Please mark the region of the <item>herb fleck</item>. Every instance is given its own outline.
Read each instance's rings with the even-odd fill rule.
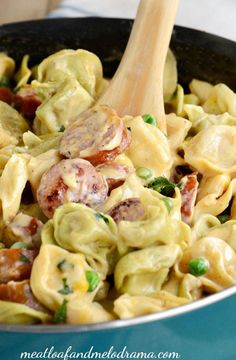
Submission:
[[[64,259],[57,264],[57,268],[61,271],[65,271],[63,269],[66,262],[66,260]]]
[[[101,213],[97,212],[95,215],[97,220],[101,220],[101,219],[108,225],[109,224],[109,220],[106,216]]]
[[[67,279],[65,278],[62,279],[63,283],[63,288],[57,292],[61,293],[59,294],[67,295],[73,293],[73,289],[67,284]]]
[[[30,259],[24,255],[22,254],[21,253],[19,260],[24,263],[31,263]]]
[[[3,76],[0,81],[0,87],[6,87],[10,88],[11,86],[11,82],[10,78]]]
[[[63,125],[62,124],[58,132],[64,132],[65,130],[65,126]]]
[[[62,272],[67,270],[72,269],[70,270],[74,269],[74,264],[73,264],[69,262],[65,260],[67,259],[64,259],[58,263],[57,266],[58,270]]]
[[[178,184],[173,183],[166,178],[164,177],[158,177],[156,178],[146,185],[147,188],[150,188],[158,192],[163,195],[168,197],[172,197],[174,195],[175,187],[180,187],[180,185]]]
[[[64,299],[63,303],[61,305],[57,310],[54,315],[53,320],[54,323],[64,323],[66,322],[67,314],[67,305],[68,301]]]
[[[230,220],[230,216],[226,214],[221,214],[223,215],[218,215],[217,217],[221,224],[223,224],[229,220]]]

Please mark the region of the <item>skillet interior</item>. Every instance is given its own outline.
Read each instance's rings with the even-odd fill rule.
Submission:
[[[0,26],[0,51],[6,52],[19,63],[25,54],[30,54],[31,65],[39,63],[44,58],[50,54],[64,48],[84,48],[97,54],[103,62],[105,76],[110,77],[114,74],[124,51],[132,26],[133,20],[98,18],[83,18],[79,19],[51,19],[18,23]],[[178,63],[179,81],[186,87],[193,77],[215,83],[223,82],[236,91],[236,43],[210,34],[182,27],[176,26],[172,34],[171,47],[175,54]],[[236,287],[232,287],[210,297],[188,305],[166,311],[161,314],[150,315],[128,321],[119,320],[112,323],[90,325],[92,326],[61,326],[56,328],[52,326],[33,326],[0,324],[0,331],[41,332],[51,332],[78,331],[96,330],[138,324],[174,316],[208,305],[232,295],[236,292]]]

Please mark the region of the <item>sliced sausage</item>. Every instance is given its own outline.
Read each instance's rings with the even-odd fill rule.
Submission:
[[[108,211],[108,215],[110,215],[117,224],[121,221],[137,221],[141,219],[144,215],[145,211],[144,207],[138,198],[129,198],[127,199],[122,201],[114,206]]]
[[[44,307],[40,304],[34,296],[30,288],[29,280],[25,280],[19,282],[11,281],[6,284],[0,284],[0,300],[7,301],[24,304],[39,311],[43,311]]]
[[[37,191],[37,199],[42,210],[47,217],[52,217],[55,209],[66,202],[82,203],[92,208],[96,208],[106,200],[108,192],[108,186],[106,181],[102,174],[95,169],[88,161],[81,159],[65,159],[53,166],[42,176],[39,187]]]
[[[130,133],[131,132],[126,129],[124,129],[122,135],[122,137],[120,145],[112,150],[104,150],[97,152],[97,154],[89,156],[86,157],[87,160],[91,162],[94,166],[111,161],[113,161],[116,157],[127,149],[131,142],[131,137]]]
[[[123,122],[114,110],[106,106],[98,106],[81,114],[77,120],[70,126],[65,131],[60,142],[60,153],[68,158],[83,158],[88,160],[95,166],[102,163],[114,160],[118,155],[127,149],[131,141],[131,136],[129,131],[124,126]]]
[[[10,89],[6,87],[0,87],[0,101],[6,102],[7,104],[11,105],[13,103],[15,95],[14,97],[14,95]]]
[[[102,164],[97,166],[96,169],[101,172],[104,176],[107,182],[109,189],[109,193],[114,189],[122,185],[125,181],[129,174],[131,174],[134,170],[134,169],[126,165],[118,164],[119,163],[107,162],[109,163]]]
[[[192,174],[186,176],[182,178],[180,183],[181,185],[181,195],[182,199],[181,208],[181,212],[182,220],[188,224],[190,223],[193,215],[194,207],[196,201],[198,186],[199,184],[197,180],[197,176],[196,174]]]
[[[40,239],[41,231],[43,224],[40,220],[31,216],[27,215],[28,214],[19,213],[3,230],[3,241],[7,248],[16,242],[26,242],[30,247],[35,248],[40,248]]]
[[[9,281],[13,280],[17,281],[27,279],[30,277],[31,270],[33,261],[37,254],[37,251],[33,250],[19,249],[0,249],[0,283],[6,283]]]
[[[26,118],[32,121],[35,117],[35,113],[39,105],[41,105],[42,101],[42,100],[35,92],[30,86],[27,86],[23,88],[16,94],[15,99],[15,104],[21,114]]]

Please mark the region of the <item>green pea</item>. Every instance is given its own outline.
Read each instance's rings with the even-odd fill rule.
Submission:
[[[209,263],[207,259],[203,258],[197,258],[190,260],[188,264],[188,269],[191,274],[196,276],[200,276],[205,274],[209,269]]]
[[[86,278],[88,282],[89,285],[88,292],[90,292],[94,291],[97,287],[100,281],[100,279],[98,273],[94,271],[86,271]]]
[[[31,246],[27,243],[23,242],[18,242],[14,243],[11,247],[11,249],[22,249],[20,248],[25,249],[29,249],[30,247]]]
[[[144,167],[140,167],[136,169],[136,173],[137,175],[138,176],[143,179],[150,179],[148,178],[152,177],[152,171],[149,169]]]
[[[157,126],[157,121],[156,119],[153,115],[147,114],[143,115],[142,117],[144,121],[145,122],[151,125]]]

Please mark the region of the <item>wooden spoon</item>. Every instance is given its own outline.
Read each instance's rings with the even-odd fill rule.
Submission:
[[[147,114],[151,114],[157,117],[158,121],[158,127],[164,132],[166,132],[166,127],[163,94],[163,79],[164,67],[176,13],[179,0],[141,0],[128,44],[119,67],[114,76],[107,90],[97,103],[101,104],[105,104],[115,108],[120,116],[129,115],[133,116]]]

